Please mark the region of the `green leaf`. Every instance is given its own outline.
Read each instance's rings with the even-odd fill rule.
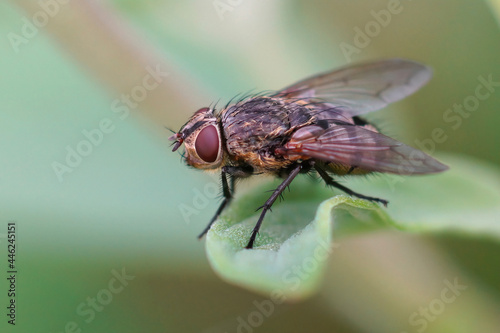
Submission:
[[[225,280],[257,292],[290,300],[300,299],[311,295],[318,287],[328,255],[333,251],[332,234],[336,238],[383,229],[396,229],[415,232],[450,232],[468,235],[484,235],[500,240],[500,174],[498,170],[478,162],[447,156],[443,160],[452,167],[450,171],[437,175],[406,177],[384,175],[373,179],[353,179],[346,182],[348,186],[360,193],[379,196],[390,201],[389,208],[384,208],[370,202],[342,195],[338,195],[326,200],[333,191],[310,179],[298,178],[292,185],[291,192],[285,194],[285,200],[274,204],[272,212],[268,212],[253,250],[244,249],[260,213],[255,211],[269,196],[269,191],[280,182],[275,182],[270,186],[256,188],[252,192],[238,198],[213,226],[207,235],[206,248],[209,260],[214,270]]]

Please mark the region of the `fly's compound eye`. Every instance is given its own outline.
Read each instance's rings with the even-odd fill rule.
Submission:
[[[200,158],[204,161],[208,163],[212,163],[216,161],[219,152],[220,144],[219,135],[217,130],[214,125],[209,125],[201,130],[196,139],[195,144],[195,148],[196,152]]]

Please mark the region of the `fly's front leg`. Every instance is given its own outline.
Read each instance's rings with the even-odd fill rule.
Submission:
[[[221,213],[226,206],[231,200],[233,195],[234,189],[234,177],[230,176],[230,185],[228,185],[227,177],[227,173],[223,170],[221,173],[221,179],[223,194],[224,198],[220,205],[215,214],[203,231],[198,235],[198,239],[200,239],[207,233],[211,226]]]
[[[383,199],[367,196],[358,193],[353,191],[350,189],[336,182],[329,176],[327,172],[320,167],[316,165],[314,167],[318,173],[325,182],[327,185],[335,187],[339,189],[352,196],[353,196],[370,201],[375,202],[381,203],[386,207],[387,207],[388,201]]]
[[[222,167],[221,175],[221,179],[223,194],[223,200],[220,205],[215,214],[206,227],[198,236],[199,240],[207,233],[211,226],[220,215],[224,209],[229,203],[232,199],[234,194],[235,182],[236,178],[241,178],[250,176],[252,172],[245,168],[229,166]],[[229,175],[229,184],[227,179]]]

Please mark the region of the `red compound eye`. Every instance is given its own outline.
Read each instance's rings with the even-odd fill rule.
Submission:
[[[209,125],[201,130],[196,139],[195,144],[195,148],[196,152],[201,159],[205,162],[210,163],[214,162],[217,158],[219,150],[220,145],[220,141],[219,136],[217,130],[214,125]]]

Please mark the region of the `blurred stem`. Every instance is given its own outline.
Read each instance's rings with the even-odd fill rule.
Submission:
[[[119,98],[123,94],[130,94],[133,88],[143,85],[143,80],[148,74],[147,68],[159,68],[163,72],[168,72],[168,76],[162,78],[161,84],[147,92],[147,98],[140,102],[140,110],[156,124],[171,126],[175,119],[185,118],[184,110],[190,111],[195,107],[192,96],[200,96],[199,91],[193,91],[193,84],[188,82],[183,74],[177,73],[175,65],[167,62],[153,50],[151,46],[146,43],[121,19],[109,8],[100,1],[87,0],[85,1],[71,1],[66,4],[60,4],[54,15],[50,17],[47,25],[39,30],[43,33],[48,33],[75,59],[81,64],[99,81],[107,88],[111,90],[115,98]],[[43,11],[38,2],[25,0],[20,1],[10,0],[13,4],[23,9],[27,15],[29,20],[35,13]]]
[[[327,278],[329,282],[325,287],[326,300],[333,309],[344,316],[362,332],[425,332],[429,333],[456,332],[495,332],[500,326],[500,306],[486,294],[481,285],[459,270],[438,250],[433,248],[430,244],[414,237],[384,233],[369,236],[352,238],[343,242],[334,253]],[[461,285],[467,286],[465,290],[459,290],[460,295],[449,301],[455,295],[450,291],[444,290],[456,281]]]

